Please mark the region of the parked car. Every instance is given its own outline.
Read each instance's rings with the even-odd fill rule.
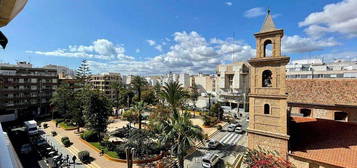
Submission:
[[[218,147],[220,143],[218,141],[214,140],[209,140],[208,143],[208,148],[213,149],[217,148]]]
[[[204,155],[202,159],[202,166],[205,168],[210,168],[214,167],[219,160],[219,156],[216,154],[212,153],[208,153]]]
[[[249,115],[246,119],[247,122],[249,122]]]
[[[236,126],[235,124],[231,124],[227,127],[227,131],[232,132],[236,131],[235,130]]]
[[[243,133],[243,130],[241,125],[239,125],[235,128],[235,132],[241,134]]]
[[[20,150],[22,154],[27,154],[31,152],[32,150],[32,148],[30,144],[24,144],[22,145]]]

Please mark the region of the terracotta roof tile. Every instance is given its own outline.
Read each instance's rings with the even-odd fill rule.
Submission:
[[[290,142],[290,148],[292,152],[292,155],[307,159],[325,163],[332,165],[337,166],[352,168],[357,168],[357,124],[351,123],[341,122],[329,120],[308,118],[298,117],[293,117],[290,126],[290,133],[291,137]]]
[[[288,102],[299,103],[317,104],[330,105],[340,104],[341,105],[357,105],[357,79],[289,79],[286,81],[288,97]]]

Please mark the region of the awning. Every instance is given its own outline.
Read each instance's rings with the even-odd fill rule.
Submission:
[[[27,2],[29,0],[1,0],[0,3],[0,27],[6,26],[23,8]]]

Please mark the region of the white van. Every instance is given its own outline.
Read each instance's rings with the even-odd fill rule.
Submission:
[[[202,159],[202,166],[205,168],[211,168],[215,166],[219,160],[219,156],[216,154],[212,153],[208,153],[204,155]]]
[[[34,135],[38,134],[37,122],[34,120],[28,120],[30,121],[25,121],[24,123],[26,130],[26,131],[28,134],[29,135]]]

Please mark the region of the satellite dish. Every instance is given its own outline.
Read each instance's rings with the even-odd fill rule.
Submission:
[[[0,27],[6,26],[23,8],[26,4],[28,0],[0,0]]]

